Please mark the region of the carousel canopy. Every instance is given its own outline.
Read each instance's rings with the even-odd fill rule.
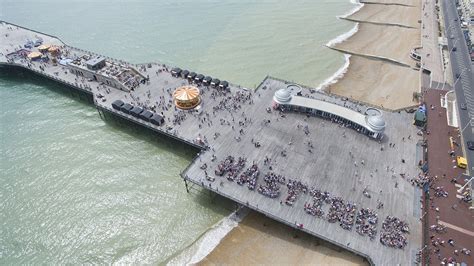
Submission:
[[[28,54],[28,58],[33,59],[35,59],[41,57],[43,54],[39,52],[32,52]]]
[[[173,96],[174,99],[180,101],[189,101],[197,98],[200,94],[200,92],[198,88],[193,86],[184,86],[177,88],[174,93]]]
[[[47,50],[50,52],[55,52],[59,51],[59,47],[57,46],[52,46]]]
[[[38,48],[38,50],[42,51],[47,50],[52,46],[48,44],[42,44],[44,45],[40,45]]]

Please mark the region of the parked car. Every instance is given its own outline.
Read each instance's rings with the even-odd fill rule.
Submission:
[[[467,141],[467,146],[469,150],[474,150],[474,142],[472,141]]]

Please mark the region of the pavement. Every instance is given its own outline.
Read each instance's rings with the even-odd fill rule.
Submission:
[[[469,210],[470,204],[459,199],[460,195],[457,191],[459,187],[465,184],[466,180],[464,175],[465,170],[456,167],[455,157],[450,156],[451,144],[450,137],[453,137],[454,142],[460,143],[458,129],[447,125],[446,109],[439,106],[440,102],[446,91],[432,90],[425,91],[424,99],[428,110],[427,136],[426,137],[428,150],[427,155],[427,159],[429,166],[428,172],[432,179],[432,181],[429,191],[429,197],[424,203],[424,209],[426,213],[422,216],[426,219],[424,234],[427,247],[424,254],[429,254],[430,262],[435,265],[440,263],[444,259],[454,258],[459,264],[463,262],[469,265],[474,265],[474,254],[468,255],[462,254],[461,250],[465,248],[470,250],[474,250],[474,212]],[[446,226],[447,230],[445,233],[436,233],[429,230],[429,226],[440,224]],[[447,197],[437,197],[434,190],[439,187],[448,193]],[[455,156],[463,154],[462,146],[454,145]],[[439,245],[435,246],[435,241],[445,241],[445,245]],[[454,240],[454,245],[447,244],[449,239]],[[452,182],[454,177],[458,183]],[[458,255],[455,254],[455,250],[458,250]],[[438,248],[440,252],[435,252]],[[433,109],[429,108],[432,104]]]
[[[444,20],[445,26],[452,72],[454,83],[453,85],[455,92],[458,105],[458,116],[460,121],[459,126],[462,136],[462,142],[465,148],[466,146],[466,142],[470,140],[474,140],[474,74],[468,50],[460,24],[460,19],[458,15],[454,1],[441,0],[441,5],[444,15]],[[465,149],[465,155],[468,161],[468,170],[471,175],[474,168],[474,151]],[[466,103],[466,111],[460,108],[461,103]],[[453,51],[453,47],[456,47],[455,51]]]
[[[436,82],[437,84],[445,82],[444,81],[443,67],[441,51],[439,47],[438,36],[439,29],[436,9],[436,5],[435,1],[429,0],[424,0],[422,3],[422,19],[421,34],[422,36],[421,41],[422,45],[422,49],[420,49],[421,59],[421,63],[424,69],[430,70],[430,77],[431,77],[430,83],[433,88],[434,86],[431,82]]]

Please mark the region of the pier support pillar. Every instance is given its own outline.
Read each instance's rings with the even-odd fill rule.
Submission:
[[[189,188],[187,182],[187,181],[185,178],[184,180],[187,193],[189,193]]]

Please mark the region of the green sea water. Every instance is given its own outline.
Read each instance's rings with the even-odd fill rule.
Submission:
[[[192,243],[211,226],[230,213],[220,204],[212,203],[207,196],[187,194],[179,174],[190,162],[196,152],[192,149],[136,128],[102,120],[92,105],[68,94],[59,84],[19,71],[0,69],[0,183],[0,264],[97,263],[164,263]],[[284,1],[191,0],[187,1],[152,0],[69,0],[0,0],[0,19],[58,36],[68,44],[135,63],[157,61],[190,69],[249,87],[255,87],[267,74],[315,87],[344,64],[343,56],[322,46],[328,41],[349,30],[353,24],[335,18],[355,8],[348,0]]]

